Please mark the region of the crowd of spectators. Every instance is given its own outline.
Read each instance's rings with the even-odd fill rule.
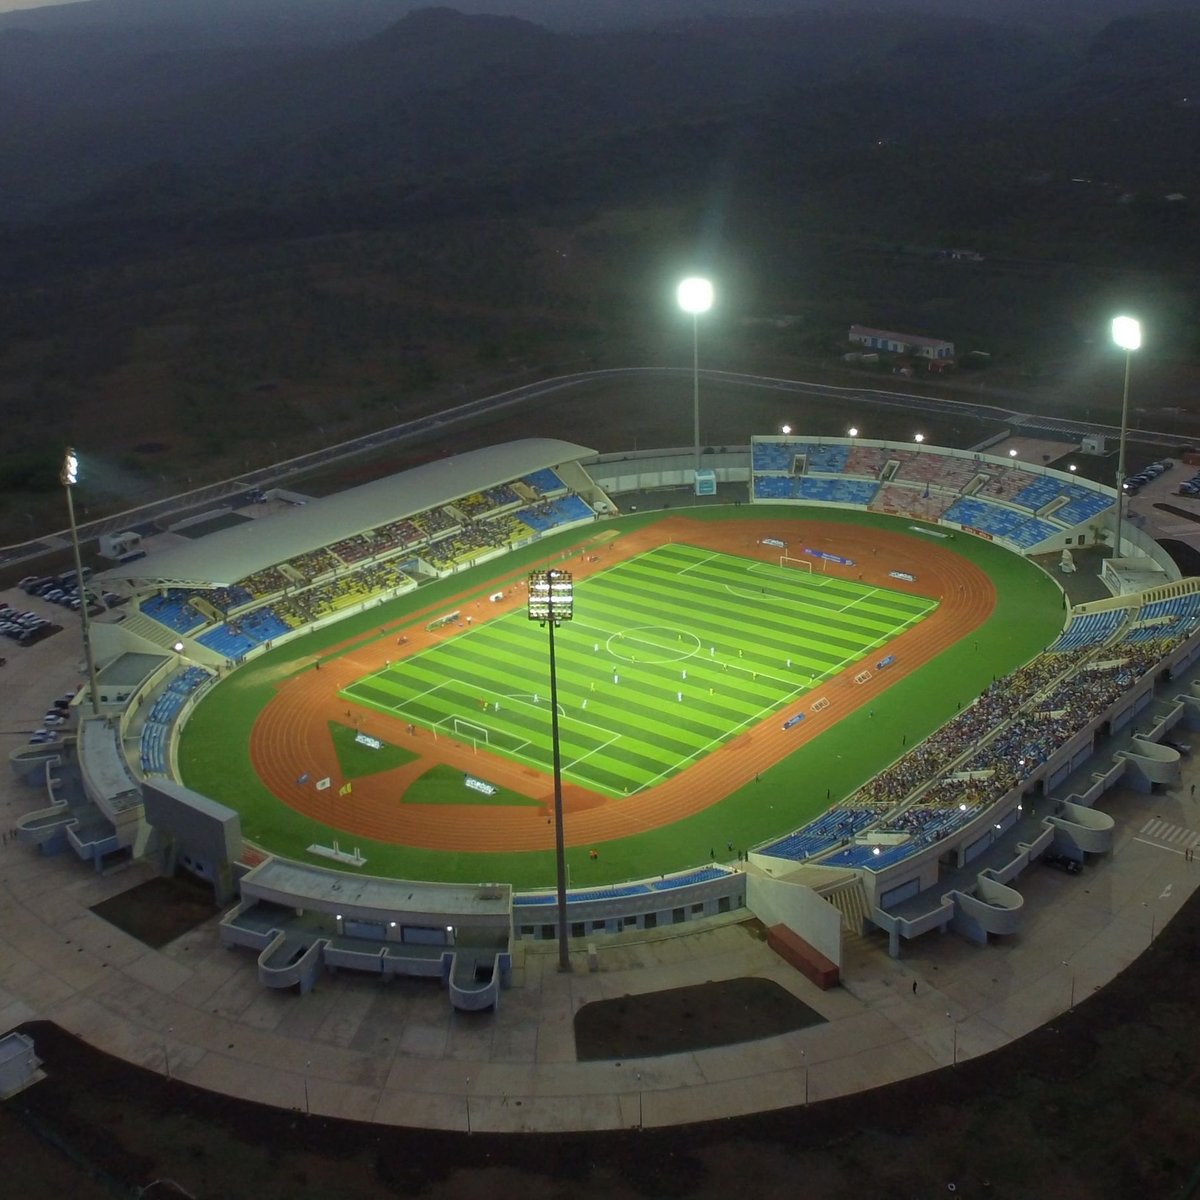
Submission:
[[[890,811],[880,828],[926,835],[930,812],[944,814],[948,824],[964,822],[1017,786],[1068,741],[1095,720],[1168,654],[1176,642],[1166,638],[1124,647],[1119,661],[1106,658],[1089,665],[1094,648],[1072,653],[1047,653],[989,687],[974,704],[860,789],[848,802],[869,804]],[[943,774],[953,765],[953,775]]]
[[[349,538],[343,539],[331,545],[330,549],[344,564],[351,565],[373,556],[376,552],[374,538],[369,534],[358,534]]]
[[[226,615],[235,610],[253,602],[255,595],[240,583],[227,587],[219,587],[202,593],[204,599],[208,600],[213,606]]]
[[[435,507],[414,516],[395,520],[251,573],[231,586],[211,589],[169,589],[165,594],[142,601],[142,611],[178,632],[191,632],[201,625],[213,625],[212,610],[197,603],[202,600],[226,618],[237,613],[236,619],[217,626],[232,638],[251,638],[252,630],[238,622],[254,622],[255,604],[271,599],[280,619],[292,628],[321,619],[351,604],[395,588],[411,577],[398,566],[376,561],[387,556],[416,551],[438,570],[470,560],[480,554],[524,540],[534,531],[513,510],[536,494],[535,509],[555,522],[557,501],[545,500],[542,487],[562,489],[561,480],[549,469],[535,473],[518,484],[502,483],[445,506]]]
[[[444,508],[432,508],[417,515],[414,520],[421,531],[428,538],[433,539],[444,533],[454,530],[460,525],[459,519],[452,513]]]
[[[312,587],[286,595],[274,602],[273,607],[290,628],[294,628],[323,619],[348,606],[392,590],[404,583],[407,576],[397,563],[386,562],[369,564]]]
[[[529,530],[518,521],[500,519],[487,521],[472,521],[454,533],[432,543],[423,551],[423,555],[434,567],[443,568],[471,559],[489,551],[508,545],[512,541],[529,534]]]
[[[349,566],[368,558],[374,558],[414,546],[425,540],[427,536],[413,520],[404,517],[344,540],[332,546],[332,551]]]
[[[863,786],[848,802],[855,804],[871,804],[886,810],[903,803],[994,732],[1006,725],[1040,692],[1083,658],[1081,654],[1044,654],[1002,680],[993,682],[974,703]]]
[[[468,496],[455,502],[455,507],[469,520],[475,520],[512,505],[519,503],[521,499],[515,490],[509,484],[502,484]]]
[[[298,574],[305,582],[310,583],[321,576],[335,571],[342,565],[336,556],[325,546],[294,557],[288,560],[286,565]]]
[[[250,574],[239,581],[239,586],[246,590],[254,599],[262,599],[284,590],[290,585],[290,581],[277,564]]]

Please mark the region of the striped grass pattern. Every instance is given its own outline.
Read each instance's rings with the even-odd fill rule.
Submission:
[[[555,631],[563,777],[613,798],[632,794],[666,779],[772,713],[786,709],[853,662],[878,651],[933,610],[935,601],[824,574],[760,562],[680,544],[659,547],[576,584],[575,619]],[[464,744],[550,771],[551,749],[547,633],[520,612],[473,626],[427,650],[358,681],[343,691],[345,697]]]

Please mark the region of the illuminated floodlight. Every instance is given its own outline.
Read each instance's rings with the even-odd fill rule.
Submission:
[[[1118,316],[1112,320],[1112,339],[1118,347],[1127,351],[1134,351],[1139,349],[1141,345],[1141,324],[1137,319],[1127,316]]]
[[[1016,448],[1009,449],[1009,456],[1014,459],[1018,456],[1018,452]]]
[[[1077,470],[1077,465],[1072,463],[1068,467],[1068,471],[1071,473],[1075,473]]]
[[[914,437],[914,441],[918,444],[924,443],[925,438],[925,434],[917,432]]]
[[[781,432],[785,437],[790,435],[792,431],[792,427],[788,424],[781,425]]]
[[[680,282],[677,289],[677,301],[681,309],[693,317],[693,433],[695,470],[699,472],[701,460],[700,409],[699,388],[699,359],[698,340],[699,316],[711,309],[714,294],[712,282],[702,277],[689,277]]]
[[[83,650],[89,678],[90,707],[93,717],[100,717],[100,697],[96,664],[92,646],[90,630],[89,598],[85,584],[74,505],[73,490],[79,480],[79,459],[73,448],[69,447],[65,450],[60,472],[59,480],[64,489],[66,498],[76,581],[80,595],[79,610]]]
[[[528,618],[542,624],[551,623],[556,626],[573,618],[573,582],[571,573],[559,570],[552,570],[531,572],[528,587]]]
[[[555,629],[563,622],[573,618],[573,580],[570,572],[554,569],[531,572],[528,582],[528,616],[548,629],[548,646],[555,839],[557,920],[557,934],[560,972],[569,972],[571,968],[569,950],[567,918],[565,843],[563,812],[561,752],[555,645]]]
[[[712,307],[714,296],[713,284],[707,279],[702,277],[687,277],[677,287],[677,301],[682,311],[695,315],[703,314]]]
[[[1129,316],[1118,316],[1112,320],[1112,337],[1115,344],[1125,351],[1125,362],[1116,482],[1117,497],[1112,555],[1115,559],[1120,556],[1124,515],[1124,483],[1132,353],[1141,347],[1141,325],[1137,319]]]
[[[847,431],[849,437],[854,438],[858,436],[859,432],[858,428],[852,425]]]

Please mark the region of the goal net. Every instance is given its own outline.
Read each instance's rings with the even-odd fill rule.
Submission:
[[[484,726],[468,721],[463,718],[455,716],[450,719],[452,723],[451,727],[454,735],[461,739],[486,745],[490,745],[489,730]]]
[[[786,555],[780,555],[779,567],[805,572],[811,574],[813,569],[811,561],[807,559],[790,557]]]
[[[449,736],[462,743],[469,744],[475,752],[482,748],[500,753],[518,754],[530,744],[527,739],[498,725],[485,725],[458,715],[451,715],[442,719],[432,727],[435,736]]]

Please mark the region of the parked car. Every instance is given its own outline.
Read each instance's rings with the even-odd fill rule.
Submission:
[[[54,728],[63,725],[67,722],[67,718],[61,712],[53,711],[45,714],[42,719],[44,726],[50,728]]]
[[[1083,870],[1080,862],[1064,855],[1052,853],[1046,853],[1041,858],[1041,863],[1069,874],[1079,874]]]

